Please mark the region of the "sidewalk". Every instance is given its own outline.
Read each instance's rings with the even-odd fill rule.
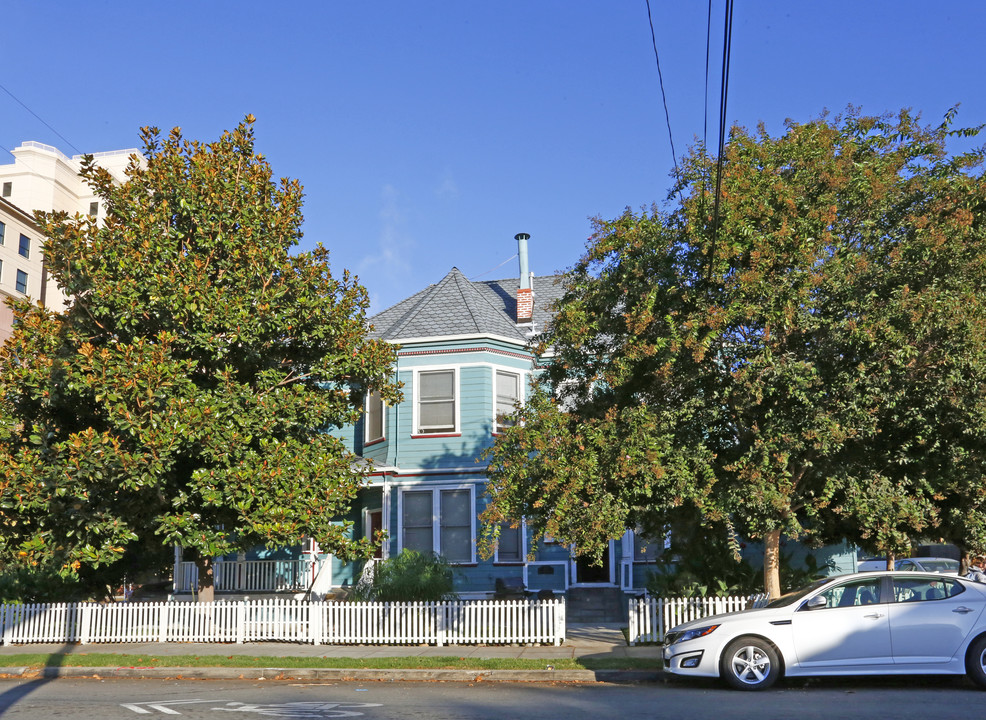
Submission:
[[[198,643],[42,644],[0,646],[0,675],[25,676],[38,672],[35,668],[3,667],[5,656],[27,653],[83,655],[89,653],[120,653],[147,657],[177,655],[241,655],[270,658],[272,664],[267,668],[177,667],[48,667],[39,674],[44,677],[102,677],[230,679],[259,679],[388,681],[407,680],[546,682],[630,682],[653,681],[661,676],[661,671],[617,670],[553,670],[551,659],[610,658],[652,658],[656,666],[660,665],[661,650],[659,646],[627,646],[619,624],[569,624],[565,643],[560,646],[476,646],[472,645],[434,646],[336,646],[270,642],[235,644]],[[435,657],[540,659],[546,661],[544,670],[444,670],[438,669],[404,670],[374,669],[278,668],[278,657],[328,657],[367,660],[386,657],[427,657]]]

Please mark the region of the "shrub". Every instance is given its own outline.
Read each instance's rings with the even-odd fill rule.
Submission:
[[[350,600],[363,601],[402,602],[453,600],[457,597],[453,589],[454,573],[453,568],[445,558],[405,549],[398,555],[373,565],[372,578],[368,581],[364,578],[356,586],[350,596]]]

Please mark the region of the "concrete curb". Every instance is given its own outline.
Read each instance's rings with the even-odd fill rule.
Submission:
[[[51,666],[42,668],[20,667],[0,667],[0,676],[30,678],[120,678],[149,679],[272,680],[276,681],[319,680],[373,682],[539,682],[592,683],[597,682],[620,683],[658,682],[663,676],[663,671],[617,670],[483,670],[404,669],[398,670],[327,668],[275,668],[183,667],[111,667]]]

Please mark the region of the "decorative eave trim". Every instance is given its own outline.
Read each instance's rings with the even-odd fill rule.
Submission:
[[[416,357],[434,355],[446,355],[468,353],[490,353],[523,360],[530,360],[534,359],[533,354],[523,354],[495,348],[483,347],[469,347],[467,348],[458,348],[427,350],[413,351],[400,351],[397,353],[398,357]]]
[[[438,343],[456,341],[465,341],[488,340],[499,341],[507,343],[511,345],[525,345],[526,341],[516,336],[504,336],[493,334],[487,334],[476,333],[471,334],[440,336],[429,336],[406,338],[380,338],[392,344],[404,346],[420,343]]]

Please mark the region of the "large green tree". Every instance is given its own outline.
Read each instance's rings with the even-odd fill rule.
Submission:
[[[683,507],[765,543],[765,589],[779,593],[780,535],[820,539],[840,535],[892,553],[903,549],[911,537],[930,528],[953,536],[968,529],[982,501],[985,427],[983,408],[986,373],[986,247],[983,243],[984,186],[980,151],[949,156],[946,145],[952,136],[974,136],[977,130],[952,130],[952,114],[938,127],[926,127],[906,111],[896,117],[866,118],[851,112],[844,118],[789,124],[781,137],[734,128],[722,159],[720,193],[716,200],[717,160],[696,149],[684,162],[668,210],[624,214],[610,222],[598,222],[585,254],[571,271],[553,324],[537,341],[549,364],[517,424],[499,437],[490,457],[487,549],[496,541],[496,522],[525,517],[535,539],[544,531],[593,556],[627,527],[665,528]]]
[[[15,305],[16,331],[0,352],[0,555],[4,562],[56,567],[68,573],[138,563],[163,545],[178,544],[197,559],[203,598],[211,595],[211,558],[250,547],[291,545],[311,536],[326,550],[345,557],[367,553],[367,541],[354,541],[339,521],[365,479],[353,456],[329,430],[358,420],[363,392],[374,388],[393,400],[398,391],[388,379],[394,351],[387,344],[366,339],[366,290],[347,272],[332,276],[327,249],[291,254],[301,235],[302,188],[296,180],[273,181],[269,163],[254,151],[253,117],[209,144],[184,140],[178,128],[163,138],[155,128],[143,130],[144,156],[132,158],[122,184],[87,157],[81,172],[101,201],[106,221],[62,214],[38,214],[45,234],[45,266],[71,299],[66,312],[56,314],[24,301]]]

